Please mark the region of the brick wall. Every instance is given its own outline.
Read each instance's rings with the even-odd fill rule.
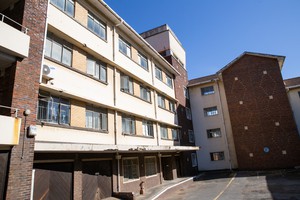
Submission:
[[[30,109],[31,113],[27,118],[23,117],[21,129],[19,145],[13,147],[11,151],[8,182],[6,195],[6,199],[30,199],[32,165],[34,153],[34,138],[28,138],[24,132],[26,121],[26,127],[36,124],[36,112],[40,70],[42,58],[42,54],[44,38],[47,4],[47,0],[34,1],[36,0],[25,0],[17,3],[11,13],[10,17],[16,20],[29,29],[28,35],[30,36],[30,42],[29,57],[21,61],[16,63],[12,70],[14,73],[14,78],[11,79],[12,89],[8,97],[12,99],[11,106],[21,109],[20,112],[20,116],[22,116],[22,112],[26,109]],[[23,15],[22,20],[18,20],[21,12]],[[14,12],[17,16],[16,19],[13,15]],[[24,9],[24,13],[19,11]]]
[[[300,164],[300,140],[297,132],[296,127],[283,82],[277,59],[255,56],[246,54],[228,68],[222,74],[232,127],[238,162],[239,169],[265,169],[293,167]]]

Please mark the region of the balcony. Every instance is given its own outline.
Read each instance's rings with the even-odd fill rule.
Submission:
[[[0,36],[1,34],[0,41],[0,58],[1,68],[5,68],[8,67],[19,58],[23,59],[24,58],[28,57],[29,49],[30,38],[27,34],[28,29],[20,24],[0,13]]]
[[[21,124],[21,118],[19,118],[17,117],[17,113],[18,109],[14,109],[13,107],[13,110],[15,110],[15,117],[0,115],[0,145],[17,145],[19,144],[19,140]],[[11,109],[11,108],[5,106],[1,106],[0,104],[0,108]]]

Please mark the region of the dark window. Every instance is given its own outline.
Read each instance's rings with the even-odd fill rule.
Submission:
[[[213,116],[218,114],[218,111],[216,106],[214,107],[204,108],[204,115],[207,116]]]
[[[221,132],[220,128],[216,128],[218,129],[211,129],[207,130],[207,134],[208,138],[214,138],[221,137]]]
[[[213,86],[209,86],[207,87],[201,88],[201,94],[204,95],[214,94],[214,87]]]
[[[148,176],[156,175],[157,171],[156,164],[156,157],[145,157],[145,161],[144,159],[145,165],[145,175]]]
[[[124,180],[124,182],[131,181],[129,180],[134,180],[139,178],[139,167],[138,158],[124,158],[123,161]]]
[[[211,161],[215,161],[224,160],[225,159],[224,154],[224,152],[212,152],[211,154],[210,152]]]

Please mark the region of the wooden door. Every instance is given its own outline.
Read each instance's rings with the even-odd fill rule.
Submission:
[[[164,180],[173,180],[172,165],[172,158],[170,157],[162,157],[161,160],[162,164],[162,168],[163,176]]]
[[[73,193],[72,187],[73,167],[73,163],[41,163],[37,164],[34,164],[34,171],[35,169],[34,178],[34,182],[33,199],[38,200],[63,200],[72,199]]]
[[[92,200],[101,199],[109,197],[111,197],[112,193],[112,176],[111,161],[103,160],[105,161],[95,161],[83,162],[83,167],[82,174],[83,172],[82,193],[82,198],[85,200]]]

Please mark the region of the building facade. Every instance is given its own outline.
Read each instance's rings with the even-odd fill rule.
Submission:
[[[191,97],[192,110],[199,110],[200,115],[193,115],[193,120],[196,137],[196,145],[206,144],[206,150],[204,146],[201,151],[205,154],[207,168],[201,170],[222,169],[220,168],[228,169],[226,163],[231,162],[231,166],[237,167],[239,169],[264,169],[285,168],[298,166],[300,162],[299,158],[300,152],[298,147],[300,142],[299,136],[280,71],[283,65],[284,57],[282,56],[246,52],[228,64],[214,75],[193,80],[190,81],[189,86]],[[213,137],[212,141],[203,141],[200,139],[209,140]],[[204,124],[204,127],[197,126],[197,124]],[[203,106],[197,108],[199,104]],[[223,140],[223,134],[226,136]],[[236,155],[236,164],[234,159]],[[219,164],[211,164],[215,162]]]
[[[284,80],[284,82],[287,92],[290,103],[296,123],[299,135],[300,133],[300,95],[300,77],[295,77],[297,78],[293,78]]]
[[[5,71],[4,78],[0,79],[4,89],[0,92],[2,106],[20,109],[18,121],[22,120],[18,143],[1,144],[1,157],[5,162],[1,163],[1,198],[12,199],[46,198],[81,199],[98,199],[108,197],[115,193],[139,193],[142,188],[147,189],[168,180],[174,179],[184,174],[181,164],[184,157],[186,165],[196,163],[196,156],[183,156],[185,152],[193,152],[199,148],[189,143],[182,147],[179,135],[181,127],[178,122],[176,111],[177,102],[175,78],[180,75],[178,70],[166,60],[103,1],[80,1],[64,0],[36,1],[23,0],[19,1],[9,1],[1,6],[1,12],[29,30],[27,35],[19,31],[12,31],[20,38],[25,37],[24,41],[28,43],[23,54],[17,52],[11,47],[11,51],[4,51],[6,60],[1,61],[1,71]],[[9,120],[16,120],[9,110]],[[12,32],[5,32],[8,38]],[[2,67],[9,60],[9,65]],[[22,189],[15,187],[17,183]],[[7,26],[3,21],[0,25]],[[195,166],[189,166],[195,171]]]

